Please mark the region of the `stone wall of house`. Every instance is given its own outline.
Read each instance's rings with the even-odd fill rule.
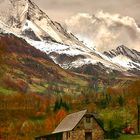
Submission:
[[[92,140],[103,140],[104,138],[104,134],[102,130],[98,127],[92,130],[87,131],[83,129],[84,130],[76,130],[68,132],[64,132],[63,135],[63,140],[85,140],[85,132],[91,132],[92,134]]]
[[[91,117],[91,120],[89,124],[86,123],[86,117],[83,117],[83,118],[78,124],[73,131],[69,132],[71,134],[68,134],[68,131],[67,134],[64,135],[67,136],[69,135],[70,137],[64,137],[64,139],[62,140],[85,140],[85,133],[87,132],[91,132],[92,134],[92,140],[103,140],[104,138],[104,132],[103,130],[94,118],[95,117]]]
[[[76,131],[64,132],[63,135],[63,140],[85,140],[85,130],[74,130]]]
[[[95,140],[103,140],[104,138],[104,132],[102,128],[97,124],[97,121],[96,123],[95,121],[94,126],[92,130],[92,139]]]

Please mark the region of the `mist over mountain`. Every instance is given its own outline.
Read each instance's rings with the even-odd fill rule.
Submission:
[[[140,40],[140,29],[137,24],[135,20],[132,18],[127,16],[125,17],[118,14],[111,14],[100,11],[93,15],[92,15],[85,13],[80,13],[76,15],[71,17],[71,18],[66,20],[66,23],[68,30],[72,32],[78,37],[82,40],[86,42],[86,43],[94,48],[95,47],[98,51],[102,52],[117,48],[117,46],[122,45],[124,45],[131,49],[134,49],[140,51],[140,46],[139,48]]]

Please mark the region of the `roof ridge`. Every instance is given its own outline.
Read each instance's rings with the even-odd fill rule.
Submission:
[[[75,114],[82,112],[87,112],[87,110],[83,110],[75,112],[74,112],[67,115],[67,116]]]
[[[75,127],[87,112],[87,110],[83,110],[81,111],[77,111],[79,112],[72,113],[66,116],[60,123],[52,133],[55,134],[53,133],[57,133],[69,131],[74,129]]]

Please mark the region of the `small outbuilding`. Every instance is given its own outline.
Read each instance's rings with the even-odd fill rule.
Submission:
[[[66,116],[60,123],[52,133],[48,135],[44,136],[36,137],[35,140],[103,140],[104,138],[104,130],[101,125],[98,119],[97,114],[89,113],[87,113],[87,110],[83,110]]]

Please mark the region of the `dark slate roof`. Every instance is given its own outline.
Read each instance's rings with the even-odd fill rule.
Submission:
[[[82,110],[84,111],[80,111],[66,116],[60,123],[53,132],[52,134],[63,132],[70,131],[74,129],[75,127],[84,116],[86,114],[87,110]]]

